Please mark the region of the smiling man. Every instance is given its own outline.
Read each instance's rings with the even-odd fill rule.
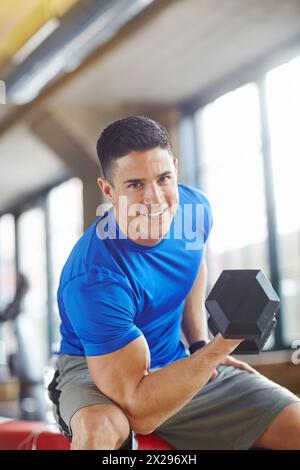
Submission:
[[[177,162],[171,155],[169,150],[159,147],[143,151],[133,151],[117,161],[115,175],[108,178],[99,178],[98,183],[102,190],[104,195],[112,204],[117,215],[117,222],[123,234],[143,246],[153,246],[168,233],[170,226],[178,205],[179,196],[177,182]],[[114,170],[109,168],[105,170],[110,173]]]
[[[177,165],[165,129],[156,122],[144,116],[131,116],[114,122],[104,129],[97,143],[97,151],[102,170],[98,183],[108,203],[107,209],[85,233],[74,247],[62,271],[58,293],[62,338],[57,369],[49,388],[49,395],[53,402],[55,415],[61,429],[70,439],[72,449],[131,449],[134,445],[133,432],[147,434],[154,431],[177,449],[247,449],[254,446],[269,448],[300,448],[300,400],[286,389],[263,377],[248,365],[229,356],[242,340],[227,340],[218,335],[209,342],[204,304],[206,281],[204,249],[212,224],[211,210],[207,197],[197,189],[178,183]],[[188,350],[182,340],[183,333],[189,345]]]

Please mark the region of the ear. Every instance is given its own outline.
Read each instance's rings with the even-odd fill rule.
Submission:
[[[106,200],[107,200],[112,203],[113,201],[113,189],[112,185],[105,179],[100,177],[97,179],[97,183],[101,190]]]

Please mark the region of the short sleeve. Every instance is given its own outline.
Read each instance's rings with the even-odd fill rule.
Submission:
[[[109,272],[93,271],[81,275],[67,283],[63,290],[63,301],[66,314],[76,334],[79,338],[84,349],[86,356],[101,355],[107,354],[123,347],[143,334],[134,323],[136,309],[134,297],[129,285],[125,281],[122,277]]]

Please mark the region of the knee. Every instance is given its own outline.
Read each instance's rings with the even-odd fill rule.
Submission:
[[[123,412],[116,406],[108,408],[104,405],[97,405],[84,408],[78,411],[71,420],[72,438],[71,450],[112,450],[119,449],[128,438],[130,431],[130,426],[127,418]],[[107,408],[104,410],[104,406]]]

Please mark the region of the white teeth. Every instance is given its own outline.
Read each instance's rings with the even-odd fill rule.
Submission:
[[[140,213],[140,215],[150,217],[156,217],[162,215],[168,208],[168,207],[163,210],[163,211],[155,213]]]

